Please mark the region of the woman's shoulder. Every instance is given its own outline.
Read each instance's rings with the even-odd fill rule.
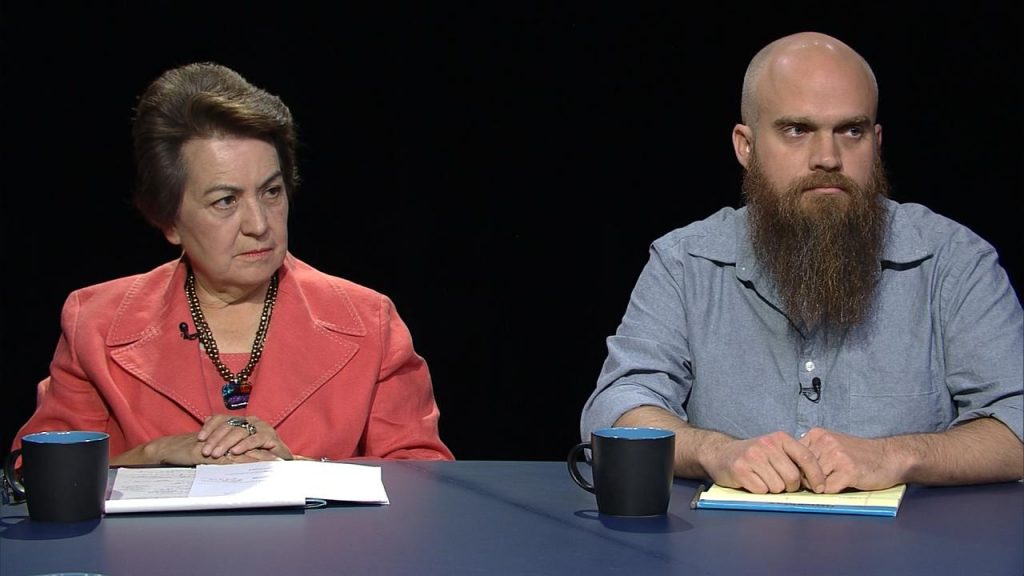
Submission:
[[[111,304],[117,307],[128,296],[134,294],[153,294],[156,286],[166,286],[179,263],[178,259],[163,264],[147,272],[119,277],[77,289],[70,294],[68,299],[76,301],[80,304],[90,303],[94,305]]]
[[[80,288],[70,293],[65,302],[61,314],[61,322],[66,330],[73,325],[75,334],[82,335],[88,333],[104,339],[116,328],[136,338],[166,306],[165,297],[179,262],[175,260],[144,273],[125,276]]]
[[[319,323],[345,333],[363,336],[380,324],[381,319],[397,314],[390,299],[382,293],[347,279],[325,273],[290,255],[285,262],[285,275],[280,283],[278,302],[282,303],[282,296],[294,290],[307,313]]]
[[[377,307],[388,298],[378,291],[345,278],[326,273],[299,259],[290,254],[285,260],[285,270],[311,304],[317,303],[324,304],[341,301],[347,301],[359,308],[366,306]]]

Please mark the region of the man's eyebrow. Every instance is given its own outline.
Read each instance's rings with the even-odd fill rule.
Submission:
[[[872,119],[865,115],[858,115],[845,120],[839,123],[840,126],[868,126],[872,124]]]
[[[795,125],[810,126],[814,126],[817,124],[809,118],[805,117],[783,116],[773,120],[773,126],[778,128]]]
[[[808,117],[800,116],[785,116],[777,118],[772,125],[777,128],[796,125],[813,127],[817,127],[819,124]],[[835,124],[838,126],[868,126],[872,124],[871,118],[865,115],[859,115],[843,119]]]

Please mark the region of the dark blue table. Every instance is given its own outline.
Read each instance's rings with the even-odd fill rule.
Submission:
[[[688,508],[697,483],[676,480],[668,516],[652,519],[623,519],[598,516],[594,498],[571,483],[564,462],[380,462],[390,506],[334,506],[324,509],[108,516],[99,521],[65,525],[32,523],[23,506],[5,506],[0,521],[0,576],[70,571],[96,572],[109,575],[212,574],[235,576],[307,574],[477,574],[692,575],[714,574],[945,575],[1024,575],[1024,484],[1013,483],[957,488],[909,488],[897,518],[821,514],[694,510]]]

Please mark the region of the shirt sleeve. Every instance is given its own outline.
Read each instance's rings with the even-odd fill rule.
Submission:
[[[954,426],[981,417],[993,417],[1005,424],[1020,438],[1024,439],[1024,413],[1022,409],[1022,394],[1024,386],[1024,318],[1020,302],[999,262],[996,251],[981,239],[972,238],[955,248],[961,255],[954,259],[960,266],[951,269],[941,286],[942,325],[946,384],[957,410],[957,416],[950,425]]]
[[[615,334],[607,339],[608,354],[599,376],[596,388],[584,406],[581,418],[581,437],[588,441],[593,430],[610,426],[624,413],[639,406],[649,405],[662,408],[686,420],[684,406],[693,382],[692,362],[686,326],[685,304],[680,283],[683,276],[682,263],[664,254],[674,245],[662,246],[656,243],[651,247],[649,260],[640,275],[631,295],[625,314]]]

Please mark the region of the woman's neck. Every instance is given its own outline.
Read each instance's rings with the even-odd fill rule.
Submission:
[[[197,275],[196,280],[196,295],[205,318],[221,353],[241,353],[250,352],[258,329],[270,280],[248,291],[213,291],[208,289]]]

